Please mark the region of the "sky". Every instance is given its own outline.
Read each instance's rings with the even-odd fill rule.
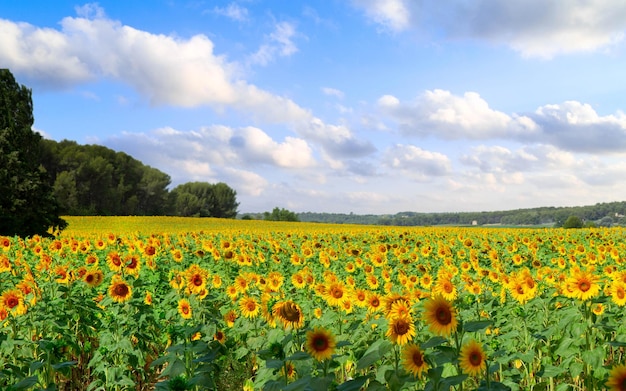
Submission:
[[[95,3],[62,0],[0,1],[0,67],[9,68],[19,82],[32,90],[36,131],[50,139],[102,145],[127,154],[171,176],[171,188],[190,181],[224,182],[236,191],[240,213],[257,213],[278,207],[297,212],[390,214],[407,211],[430,212],[496,211],[547,206],[574,206],[626,200],[626,2],[622,0],[323,0],[299,1],[105,0]]]

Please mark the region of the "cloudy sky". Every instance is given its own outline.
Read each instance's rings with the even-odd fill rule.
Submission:
[[[479,211],[503,210],[543,206],[571,206],[626,200],[626,3],[622,0],[334,0],[300,1],[104,0],[97,3],[40,0],[3,2],[0,6],[0,66],[9,68],[20,82],[33,90],[35,129],[53,140],[71,139],[83,144],[99,144],[124,152],[172,176],[172,186],[190,181],[224,182],[236,190],[241,212],[264,212],[277,206],[298,212],[370,213]]]

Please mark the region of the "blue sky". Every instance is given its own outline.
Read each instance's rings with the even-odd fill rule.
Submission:
[[[299,212],[367,213],[485,211],[545,206],[572,206],[624,200],[626,192],[626,60],[626,3],[622,0],[475,0],[431,0],[223,1],[179,0],[74,2],[41,0],[0,3],[0,66],[9,68],[20,82],[33,90],[35,129],[51,140],[71,139],[83,144],[99,144],[124,152],[172,176],[172,186],[191,181],[224,182],[236,190],[241,212],[264,212],[276,206]]]

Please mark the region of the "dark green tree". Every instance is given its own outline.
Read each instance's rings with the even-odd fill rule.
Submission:
[[[236,192],[224,183],[211,184],[206,182],[190,182],[179,185],[170,192],[173,215],[186,216],[229,218],[235,218],[237,214],[237,208],[239,204],[236,200]]]
[[[14,236],[47,235],[49,229],[63,230],[68,224],[58,216],[60,210],[47,177],[47,173],[40,164],[41,151],[40,144],[42,137],[31,129],[34,121],[31,89],[17,83],[9,69],[0,69],[0,234]]]
[[[276,207],[270,212],[264,212],[264,220],[271,221],[289,221],[296,222],[300,221],[296,213],[283,208]]]
[[[583,226],[583,222],[581,218],[575,215],[570,215],[565,221],[563,225],[563,228],[582,228]]]

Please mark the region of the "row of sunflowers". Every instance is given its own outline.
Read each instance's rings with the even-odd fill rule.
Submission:
[[[52,238],[0,237],[0,388],[11,390],[201,390],[208,389],[231,390],[569,390],[626,389],[626,326],[623,307],[626,303],[626,244],[622,228],[588,230],[370,227],[202,219],[176,220],[161,217],[150,220],[159,231],[145,221],[98,219],[103,228],[77,229]],[[119,227],[115,233],[108,232],[110,226]]]

